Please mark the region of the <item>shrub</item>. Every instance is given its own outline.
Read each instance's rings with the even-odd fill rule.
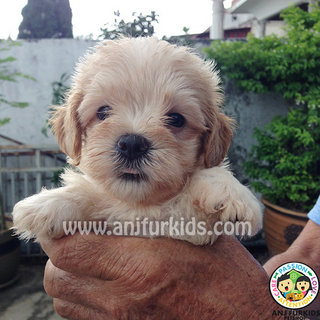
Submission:
[[[292,8],[284,10],[281,15],[286,23],[287,36],[282,37],[278,37],[274,35],[264,37],[263,39],[259,39],[250,34],[247,42],[230,42],[216,41],[208,48],[204,49],[209,58],[214,59],[222,73],[235,80],[238,85],[245,90],[260,93],[272,91],[280,93],[287,99],[292,99],[298,103],[302,104],[306,104],[311,107],[320,106],[320,7],[317,5],[312,12],[306,12],[298,8]]]
[[[282,12],[282,16],[286,24],[287,35],[283,37],[278,37],[274,35],[259,39],[249,35],[247,42],[214,42],[206,51],[208,57],[215,60],[222,73],[235,80],[238,85],[245,90],[260,93],[272,91],[282,94],[284,98],[291,100],[293,106],[286,117],[277,117],[263,129],[256,129],[254,134],[257,140],[258,144],[252,147],[249,159],[244,165],[245,172],[252,179],[251,184],[256,191],[260,192],[269,200],[283,206],[298,210],[309,210],[315,202],[320,192],[320,8],[317,3],[311,12],[306,12],[298,8],[290,8]]]
[[[320,130],[314,130],[314,126],[307,126],[308,116],[301,107],[300,109],[291,109],[286,117],[277,117],[262,130],[255,128],[255,135],[259,144],[253,146],[249,158],[251,159],[244,164],[245,172],[252,178],[251,185],[256,191],[260,192],[270,201],[279,205],[292,209],[306,211],[310,210],[314,204],[316,199],[320,192]]]

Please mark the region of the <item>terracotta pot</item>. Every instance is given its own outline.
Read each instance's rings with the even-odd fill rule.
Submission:
[[[18,239],[12,236],[12,231],[7,229],[0,232],[0,289],[9,285],[16,281],[18,277],[18,269],[20,257],[20,244]]]
[[[289,210],[279,206],[273,204],[263,198],[262,197],[262,201],[265,206],[264,215],[264,228],[266,240],[269,252],[271,256],[278,254],[287,250],[288,247],[290,246],[300,233],[306,224],[308,220],[307,214],[305,213]]]

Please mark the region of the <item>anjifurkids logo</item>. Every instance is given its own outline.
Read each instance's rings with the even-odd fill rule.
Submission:
[[[316,273],[307,265],[297,262],[291,262],[282,265],[275,270],[270,279],[270,292],[275,301],[282,306],[291,309],[298,309],[303,308],[310,304],[317,297],[319,286],[319,282]]]

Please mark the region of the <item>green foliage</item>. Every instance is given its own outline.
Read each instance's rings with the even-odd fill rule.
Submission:
[[[295,102],[295,106],[291,109],[286,117],[276,118],[262,130],[256,129],[255,134],[258,144],[253,146],[248,162],[244,164],[245,173],[252,179],[251,183],[255,190],[262,193],[269,201],[297,210],[309,210],[315,202],[320,192],[320,8],[317,4],[311,12],[306,12],[298,8],[289,8],[281,13],[286,25],[287,34],[283,37],[269,36],[259,40],[250,34],[246,42],[215,42],[206,51],[207,55],[216,61],[223,74],[236,81],[239,86],[245,90],[260,93],[273,91],[282,94],[284,98]]]
[[[18,39],[31,39],[54,38],[73,38],[72,27],[72,12],[70,7],[69,0],[28,0],[28,4],[22,9],[23,20],[20,25]]]
[[[67,73],[63,73],[58,81],[54,81],[52,84],[52,104],[55,105],[62,105],[65,101],[65,97],[66,93],[70,88],[67,84],[67,83],[69,80],[69,76]]]
[[[189,33],[190,28],[189,28],[185,26],[184,25],[183,30],[184,34],[186,35],[190,34]]]
[[[313,110],[306,112],[301,108],[291,109],[286,117],[277,117],[262,130],[255,128],[255,134],[258,144],[253,147],[249,156],[250,160],[244,164],[245,171],[253,180],[251,183],[255,190],[262,193],[267,199],[274,203],[293,209],[307,211],[312,208],[320,192],[320,137],[319,122],[312,125],[306,125],[309,118],[312,116]]]
[[[135,12],[132,13],[133,21],[129,22],[126,22],[122,19],[120,19],[120,11],[114,12],[115,17],[113,25],[105,24],[104,28],[100,29],[102,33],[99,37],[105,39],[110,39],[112,40],[117,38],[121,35],[129,37],[141,37],[152,36],[154,33],[154,23],[158,23],[158,15],[153,11],[149,14],[145,15],[141,13],[139,15]]]
[[[67,92],[70,88],[67,84],[68,80],[69,82],[69,77],[70,76],[65,73],[63,73],[58,81],[54,81],[51,85],[52,85],[52,98],[51,103],[55,106],[64,104],[65,100],[65,97]],[[49,119],[47,119],[46,122],[46,126],[42,128],[41,132],[47,137],[48,137],[48,131],[47,133]],[[51,107],[49,110],[49,114],[51,113],[52,109]]]
[[[4,125],[10,122],[10,118],[6,117],[7,118],[0,119],[0,126]]]
[[[17,60],[12,56],[2,56],[14,46],[20,46],[22,43],[12,41],[8,41],[0,40],[0,84],[4,82],[2,81],[17,82],[17,78],[26,78],[32,80],[36,80],[31,77],[20,72],[12,71],[12,67],[11,69],[9,64]],[[10,101],[6,99],[4,95],[0,92],[0,106],[4,104],[14,107],[21,108],[27,107],[28,103],[24,102]],[[0,126],[6,124],[11,120],[8,118],[4,118],[0,120]]]
[[[205,49],[208,57],[215,60],[222,73],[235,80],[238,85],[245,90],[260,93],[272,91],[280,93],[287,99],[293,99],[298,103],[305,103],[313,107],[320,106],[320,9],[317,5],[312,12],[306,12],[298,8],[291,8],[287,9],[281,14],[287,25],[287,35],[283,37],[278,37],[274,35],[267,36],[262,39],[255,38],[252,34],[248,36],[247,42],[227,42],[219,41],[213,42],[210,48]]]
[[[70,88],[68,85],[69,79],[70,78],[68,74],[67,73],[63,73],[58,81],[55,81],[51,84],[52,88],[52,98],[51,102],[53,106],[62,105],[65,103],[66,95]],[[56,188],[62,186],[62,181],[61,176],[64,172],[66,168],[70,168],[69,164],[65,164],[62,168],[58,170],[53,172],[53,177],[52,175],[51,181]],[[47,137],[48,137],[48,128],[50,128],[49,124],[50,116],[49,117],[46,121],[46,126],[42,128],[41,132]],[[52,106],[49,110],[49,116],[53,110]]]

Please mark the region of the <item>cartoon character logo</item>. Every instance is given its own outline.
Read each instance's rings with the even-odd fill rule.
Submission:
[[[275,270],[270,279],[270,291],[273,298],[281,305],[290,309],[297,309],[302,308],[310,304],[316,297],[318,293],[318,278],[314,271],[308,266],[304,264],[296,262],[290,262],[279,267]]]
[[[290,276],[289,274],[285,274],[283,275],[277,279],[277,285],[278,289],[282,294],[286,299],[287,294],[291,293],[294,288],[294,284],[292,280],[291,281]]]
[[[303,296],[306,296],[309,291],[312,290],[312,285],[310,279],[306,276],[302,276],[298,278],[296,282],[296,289],[302,293],[303,293]]]

